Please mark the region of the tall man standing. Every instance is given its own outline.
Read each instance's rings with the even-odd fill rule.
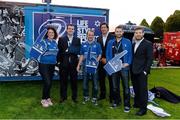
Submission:
[[[133,45],[133,53],[132,70],[131,68],[132,74],[132,82],[135,94],[134,100],[134,104],[133,107],[138,108],[140,108],[136,115],[142,116],[142,115],[146,114],[147,110],[148,93],[147,84],[147,79],[148,75],[150,72],[150,68],[152,64],[153,56],[153,47],[151,42],[146,40],[143,36],[144,36],[144,32],[143,28],[139,27],[138,26],[135,30],[134,36],[135,38],[135,42]]]
[[[129,67],[132,61],[132,45],[130,40],[126,38],[123,37],[124,31],[122,26],[117,26],[115,29],[115,38],[109,41],[107,45],[106,56],[107,61],[111,60],[114,57],[118,54],[125,50],[127,50],[127,54],[125,55],[121,58],[123,64],[122,68],[123,66],[122,70],[112,74],[112,78],[113,94],[113,101],[112,108],[115,108],[119,103],[120,105],[121,100],[120,95],[120,80],[121,78],[123,89],[123,94],[124,108],[124,112],[129,112],[130,110],[130,97],[129,80],[129,73],[130,67]]]
[[[60,77],[60,93],[61,98],[60,102],[64,102],[67,98],[67,92],[68,76],[70,76],[71,87],[72,93],[72,98],[73,102],[77,102],[77,74],[76,67],[78,63],[78,54],[80,54],[80,49],[81,43],[79,38],[73,36],[74,32],[74,27],[72,24],[68,24],[70,25],[67,25],[67,35],[59,39],[58,44],[59,51],[58,56],[57,58],[60,63],[59,67],[60,71],[59,73]]]
[[[99,79],[100,89],[100,93],[99,100],[105,99],[106,97],[106,87],[105,82],[106,72],[103,67],[104,67],[104,66],[106,63],[106,52],[107,44],[110,39],[113,39],[113,35],[109,33],[109,27],[107,23],[102,23],[100,26],[100,28],[102,35],[97,38],[97,42],[100,43],[102,50],[102,57],[99,63],[99,74],[98,72]],[[109,86],[110,92],[108,93],[110,93],[109,97],[110,99],[110,103],[112,100],[112,81],[110,76],[108,76],[109,82]]]

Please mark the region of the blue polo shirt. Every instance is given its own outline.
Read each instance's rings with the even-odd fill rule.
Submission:
[[[96,58],[100,55],[102,54],[102,50],[100,44],[98,42],[94,41],[91,43],[90,44],[87,40],[86,42],[82,43],[80,51],[80,55],[84,55],[84,59],[85,57],[84,62],[85,62],[87,58],[89,60],[90,57],[88,57],[88,52],[90,52],[91,56],[94,56],[92,57]]]

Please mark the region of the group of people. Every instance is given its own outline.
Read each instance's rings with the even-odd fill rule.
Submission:
[[[165,47],[163,43],[154,43],[153,45],[154,59],[158,61],[157,66],[164,67],[162,66],[167,66],[166,61],[166,52]]]
[[[68,80],[70,80],[71,87],[72,93],[72,101],[77,104],[77,94],[78,90],[77,83],[77,75],[81,68],[83,68],[83,104],[85,104],[90,100],[94,105],[98,105],[98,101],[105,99],[107,97],[106,82],[107,77],[109,84],[109,99],[111,104],[111,108],[115,108],[119,106],[122,102],[120,94],[120,79],[122,82],[123,90],[123,94],[124,112],[129,112],[131,107],[130,102],[130,95],[129,82],[131,77],[131,79],[135,94],[133,108],[140,108],[136,115],[142,115],[146,114],[147,108],[148,93],[147,84],[147,77],[150,72],[150,68],[152,63],[153,55],[153,50],[152,43],[144,38],[144,31],[142,27],[137,27],[134,34],[135,42],[133,43],[128,39],[123,37],[124,32],[122,26],[117,26],[115,29],[115,35],[109,34],[109,27],[107,23],[103,23],[99,26],[102,34],[95,40],[94,35],[94,31],[90,29],[87,32],[87,39],[85,42],[81,43],[80,39],[74,36],[75,26],[71,24],[68,24],[66,33],[68,33],[63,37],[58,38],[60,39],[56,43],[57,35],[55,28],[49,27],[42,44],[47,46],[46,52],[41,55],[39,59],[39,71],[42,78],[44,82],[43,87],[42,98],[41,103],[43,107],[48,107],[53,105],[50,95],[51,83],[52,85],[53,72],[57,63],[59,67],[60,85],[60,104],[67,100],[67,92]],[[120,53],[124,50],[127,50],[127,54],[121,58],[123,65],[121,70],[108,76],[104,68],[103,68],[106,63],[119,53]],[[90,60],[89,54],[93,55],[98,66],[94,72],[88,72],[87,65],[87,60]],[[92,81],[92,97],[90,97],[89,92],[89,82],[90,78]],[[80,55],[80,57],[77,56]]]

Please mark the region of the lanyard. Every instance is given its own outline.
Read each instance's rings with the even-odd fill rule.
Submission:
[[[118,48],[116,45],[114,46],[116,50],[116,53],[118,53],[118,51],[121,45],[121,41],[118,46]],[[117,41],[117,43],[118,43],[118,42]]]

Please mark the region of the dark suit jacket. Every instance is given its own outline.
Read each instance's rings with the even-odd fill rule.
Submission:
[[[100,43],[102,50],[102,58],[106,58],[106,49],[108,41],[114,38],[114,36],[110,33],[109,33],[106,40],[105,47],[103,44],[103,39],[102,35],[97,38],[97,42]]]
[[[149,74],[150,72],[150,68],[152,64],[153,58],[153,47],[151,42],[147,40],[144,39],[140,44],[137,49],[135,53],[134,54],[134,50],[135,42],[133,45],[133,57],[132,66],[132,70],[133,74],[138,74],[144,71]]]
[[[67,66],[69,63],[69,56],[71,60],[71,64],[75,66],[77,65],[78,61],[78,56],[77,56],[80,52],[81,43],[79,38],[75,37],[74,36],[71,44],[68,48],[68,43],[69,40],[67,36],[59,38],[58,45],[59,50],[57,58],[57,61],[60,62],[61,67],[62,66]],[[67,50],[68,49],[68,52]]]

